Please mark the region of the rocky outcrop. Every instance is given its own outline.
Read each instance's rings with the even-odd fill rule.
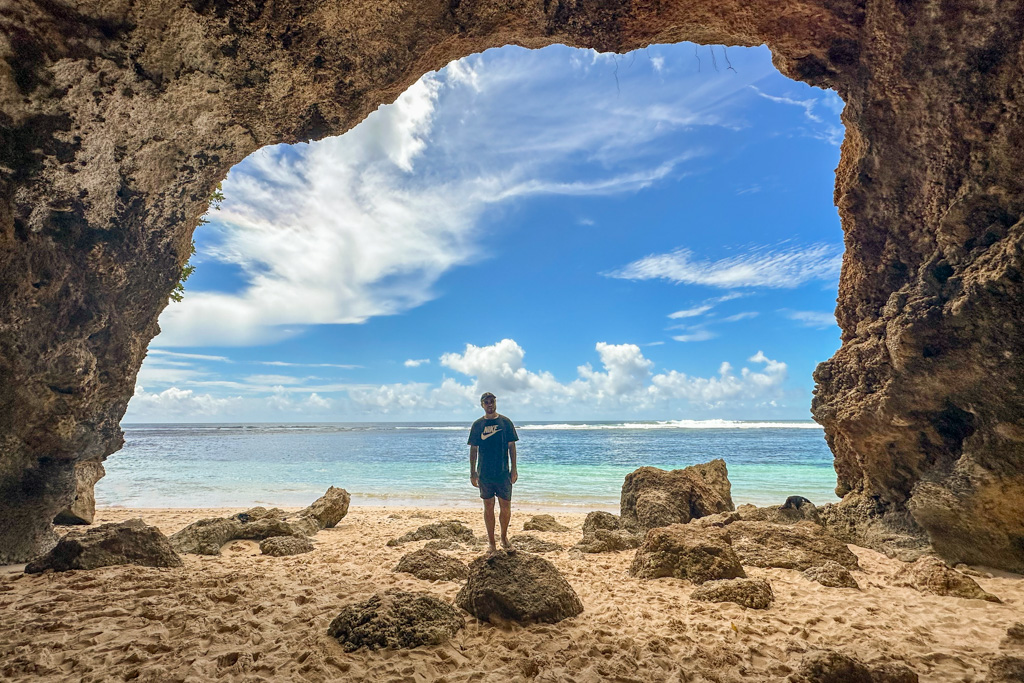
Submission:
[[[523,524],[523,531],[555,532],[559,533],[571,531],[569,528],[561,524],[551,515],[544,514],[533,516]]]
[[[1020,156],[1024,20],[1017,3],[991,0],[948,2],[806,0],[722,2],[503,3],[485,0],[430,4],[386,2],[369,13],[361,5],[287,0],[277,3],[47,2],[24,0],[1,14],[0,159],[0,517],[0,563],[26,561],[57,542],[50,521],[75,498],[75,462],[102,460],[124,443],[119,424],[161,313],[189,255],[191,235],[212,191],[233,165],[263,146],[341,134],[429,71],[461,56],[508,43],[534,48],[557,43],[621,52],[660,42],[769,46],[782,73],[812,85],[833,88],[843,98],[846,133],[834,191],[846,242],[836,311],[843,347],[815,371],[817,387],[812,409],[834,454],[841,508],[878,507],[865,536],[854,514],[851,535],[861,545],[886,536],[886,526],[928,539],[947,560],[1024,569],[1024,473],[1020,464],[1024,445],[1024,318],[1024,163]]]
[[[996,656],[990,663],[988,673],[983,683],[1019,683],[1024,680],[1024,657],[1008,655]]]
[[[298,513],[295,517],[302,518],[314,519],[320,529],[333,528],[346,516],[350,505],[351,495],[344,489],[332,486],[323,495],[306,508]]]
[[[457,595],[456,604],[482,621],[512,621],[522,623],[538,622],[555,623],[582,613],[584,608],[577,594],[553,564],[538,556],[523,552],[493,554],[475,559],[469,566],[469,578]]]
[[[950,568],[940,559],[931,556],[919,558],[916,562],[902,567],[894,577],[895,585],[911,587],[923,592],[941,596],[951,596],[972,599],[979,599],[998,603],[1002,601],[996,596],[984,591],[976,581]]]
[[[572,549],[585,553],[592,553],[615,552],[636,548],[640,546],[642,540],[642,536],[626,530],[617,530],[597,529],[584,535],[583,539],[575,545]]]
[[[736,511],[740,519],[747,521],[765,521],[777,524],[792,524],[804,521],[809,521],[821,525],[822,521],[815,505],[807,499],[800,496],[790,496],[784,504],[764,507],[759,507],[749,504],[739,506]]]
[[[691,593],[690,598],[697,601],[718,603],[725,602],[732,602],[751,609],[767,609],[774,601],[774,594],[769,582],[763,579],[735,578],[708,581],[699,586]]]
[[[652,467],[642,467],[626,476],[621,492],[619,524],[621,528],[640,532],[653,528],[688,522],[692,519],[732,510],[731,488],[724,459],[717,459],[708,463],[695,465],[679,470],[667,471]]]
[[[739,556],[743,566],[768,567],[803,570],[833,561],[849,569],[860,569],[857,557],[847,546],[830,535],[821,527],[810,522],[787,525],[759,522],[737,521],[725,527],[732,541],[732,547]]]
[[[278,557],[309,553],[314,550],[314,546],[308,537],[300,536],[273,536],[263,540],[259,545],[260,550],[263,555],[266,555]]]
[[[677,524],[668,527],[652,529],[639,547],[629,570],[629,574],[636,577],[650,579],[669,577],[689,580],[697,585],[713,580],[739,578],[746,577],[738,555],[733,549],[729,534],[719,529],[698,527],[694,525]]]
[[[76,463],[74,471],[75,481],[75,496],[70,506],[58,514],[54,519],[54,524],[63,525],[71,525],[92,524],[95,517],[95,500],[94,485],[104,476],[105,471],[100,461],[85,461]]]
[[[42,557],[28,564],[25,569],[26,573],[40,573],[47,570],[61,571],[94,569],[100,567],[129,564],[153,567],[181,567],[184,563],[172,548],[167,538],[156,527],[147,525],[140,519],[132,519],[125,522],[106,524],[82,532],[72,531],[62,538],[55,547]]]
[[[472,544],[475,540],[472,530],[457,520],[446,520],[421,526],[414,530],[394,539],[388,540],[387,545],[393,547],[409,542],[434,539],[459,541]]]
[[[919,679],[916,673],[906,665],[898,663],[889,663],[870,667],[855,657],[832,650],[818,650],[810,653],[804,657],[797,671],[788,678],[789,683],[918,683]]]
[[[809,580],[816,582],[827,587],[859,589],[859,585],[848,569],[839,563],[830,560],[819,566],[814,566],[807,569],[803,572],[803,576]]]
[[[611,513],[604,511],[593,511],[588,513],[584,521],[582,528],[584,536],[595,531],[600,529],[607,530],[618,530],[620,527],[620,521],[619,517]]]
[[[513,549],[533,553],[541,554],[563,550],[563,546],[528,534],[513,535],[509,540]]]
[[[328,635],[337,639],[347,653],[364,646],[372,650],[387,648],[410,648],[444,643],[465,626],[464,616],[455,607],[427,593],[413,593],[401,591],[387,591],[362,602],[347,606],[331,622],[328,629]]]
[[[409,573],[421,580],[448,581],[461,581],[468,577],[468,568],[464,563],[454,558],[442,554],[434,550],[424,548],[404,555],[394,569],[395,572]]]

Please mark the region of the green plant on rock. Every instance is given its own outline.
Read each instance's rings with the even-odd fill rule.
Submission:
[[[195,266],[190,264],[190,259],[196,252],[196,246],[193,238],[190,247],[190,253],[189,258],[182,267],[181,275],[170,295],[170,300],[176,302],[182,302],[184,295],[184,283],[195,270]],[[219,211],[224,198],[221,184],[218,184],[210,196],[209,203],[209,207]],[[207,224],[209,222],[204,216],[199,219],[197,227]]]

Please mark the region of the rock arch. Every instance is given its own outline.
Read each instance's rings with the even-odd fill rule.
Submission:
[[[925,533],[947,559],[1024,569],[1024,253],[1024,170],[1022,104],[1024,10],[1016,0],[474,0],[354,3],[301,0],[77,0],[16,0],[0,10],[0,518],[0,562],[25,561],[54,543],[50,519],[71,500],[75,462],[101,460],[122,446],[119,424],[160,313],[186,259],[192,232],[213,188],[231,166],[263,145],[339,135],[429,71],[463,55],[510,43],[536,48],[555,43],[617,51],[682,40],[722,45],[769,45],[779,70],[795,79],[837,90],[846,102],[846,136],[834,191],[847,240],[837,308],[843,347],[815,372],[814,416],[825,426],[844,500],[830,512],[831,525],[863,543],[892,546]]]

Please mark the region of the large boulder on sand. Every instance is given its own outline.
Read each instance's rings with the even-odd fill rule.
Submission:
[[[859,586],[855,579],[847,568],[834,561],[827,561],[822,565],[809,568],[803,572],[803,576],[809,580],[816,582],[824,586],[837,588],[841,587],[859,589]]]
[[[333,528],[348,512],[351,495],[345,490],[337,487],[331,486],[324,495],[296,515],[300,518],[310,518],[316,520],[320,529]]]
[[[898,663],[891,663],[870,667],[854,657],[832,650],[818,650],[805,655],[798,668],[788,679],[789,683],[918,683],[919,679],[916,673],[905,665]]]
[[[387,546],[396,546],[404,543],[422,540],[449,539],[468,543],[472,543],[475,539],[472,530],[457,520],[446,520],[421,526],[415,530],[407,533],[400,537],[387,541]]]
[[[59,525],[75,525],[92,524],[95,517],[95,495],[94,490],[95,484],[104,476],[105,471],[101,462],[96,460],[87,460],[75,464],[74,470],[76,493],[71,505],[56,516],[52,523]]]
[[[642,467],[627,475],[622,488],[620,502],[620,528],[642,531],[653,528],[688,522],[692,519],[732,510],[731,488],[724,459],[717,459],[708,463],[695,465],[679,470],[667,471],[651,467]]]
[[[1000,598],[983,590],[978,583],[969,577],[948,567],[942,559],[932,556],[926,556],[901,568],[894,577],[894,585],[912,587],[919,591],[941,596],[951,596],[972,599],[979,599],[997,603],[1001,602]]]
[[[403,556],[393,571],[408,573],[422,580],[460,581],[467,578],[469,573],[467,566],[459,560],[442,554],[434,550],[424,548],[407,554]]]
[[[259,546],[261,554],[278,557],[309,553],[314,550],[314,546],[308,537],[302,536],[274,536],[264,539]]]
[[[593,553],[614,552],[637,548],[641,544],[642,536],[625,530],[618,530],[596,529],[584,535],[583,539],[572,548],[585,553]]]
[[[618,530],[620,527],[620,521],[619,517],[611,513],[604,511],[591,511],[586,517],[582,529],[585,536],[599,529],[610,530]]]
[[[120,523],[105,524],[82,532],[72,531],[60,540],[56,546],[45,555],[28,564],[25,569],[26,573],[39,573],[51,568],[55,571],[84,570],[107,566],[131,564],[154,567],[182,567],[183,562],[173,549],[166,536],[155,527],[147,525],[140,519],[133,519]]]
[[[649,579],[671,577],[688,580],[697,584],[719,579],[742,578],[746,576],[737,553],[733,550],[729,535],[726,531],[716,528],[705,528],[692,525],[677,524],[650,530],[637,551],[629,571],[632,576]]]
[[[697,601],[721,603],[722,602],[732,602],[751,609],[767,609],[775,599],[771,586],[768,581],[762,579],[740,578],[708,581],[697,587],[691,594],[690,598]]]
[[[329,625],[328,634],[337,639],[346,651],[351,652],[365,645],[370,649],[393,648],[411,648],[419,646],[440,644],[446,641],[465,625],[464,617],[455,607],[428,593],[415,593],[391,590],[374,596],[365,601],[346,606]]]
[[[205,518],[191,524],[170,536],[170,543],[177,552],[182,553],[206,555],[219,555],[221,547],[226,543],[239,537],[240,531],[243,523],[235,519],[227,518]]]
[[[552,515],[544,514],[540,515],[535,515],[525,522],[523,526],[523,531],[558,532],[567,532],[571,529],[559,523]]]
[[[827,533],[823,527],[807,521],[789,525],[752,521],[737,521],[725,526],[732,541],[732,546],[745,566],[768,567],[805,570],[811,567],[824,565],[828,561],[834,561],[849,569],[860,569],[857,557],[845,544]]]
[[[457,594],[456,604],[482,621],[500,620],[524,623],[533,622],[555,623],[583,612],[583,605],[575,591],[553,564],[541,557],[523,552],[512,552],[479,557],[470,564],[468,581]]]

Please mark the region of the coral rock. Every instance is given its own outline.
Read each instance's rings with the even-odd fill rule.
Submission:
[[[685,579],[697,584],[719,579],[746,578],[739,557],[732,546],[729,534],[717,528],[704,528],[692,525],[676,524],[668,527],[651,529],[637,551],[629,571],[630,575],[642,578],[652,579],[666,577]]]
[[[408,573],[422,580],[449,581],[460,581],[467,578],[469,573],[467,566],[462,562],[454,558],[446,556],[434,550],[424,548],[404,555],[393,571]]]
[[[260,543],[259,547],[262,554],[273,556],[287,556],[307,553],[314,550],[314,545],[307,537],[301,536],[273,536],[265,539]]]
[[[617,530],[597,529],[584,535],[583,539],[572,548],[585,553],[594,553],[615,552],[632,549],[639,547],[642,541],[642,536],[626,530]]]
[[[644,531],[653,528],[688,522],[692,519],[732,510],[731,488],[724,459],[717,459],[708,463],[695,465],[679,470],[667,471],[651,467],[642,467],[627,475],[622,487],[620,505],[620,526],[626,529]]]
[[[421,526],[415,530],[407,533],[400,537],[388,541],[387,545],[393,547],[404,543],[422,540],[448,539],[471,543],[475,541],[472,530],[457,520],[447,520]]]
[[[821,650],[810,653],[804,657],[797,671],[789,677],[789,683],[918,683],[919,679],[916,673],[904,664],[896,663],[888,663],[877,666],[870,667],[854,657],[832,650]]]
[[[522,623],[539,622],[555,623],[582,613],[583,605],[575,591],[553,564],[538,556],[523,552],[499,553],[477,558],[470,564],[468,580],[456,596],[456,604],[483,621],[513,621]]]
[[[95,484],[104,476],[105,471],[100,461],[91,460],[76,463],[74,472],[76,489],[74,499],[70,506],[57,515],[54,520],[54,524],[67,525],[92,524],[95,517],[95,497],[94,490]]]
[[[411,648],[420,646],[441,644],[456,634],[466,623],[458,609],[430,594],[398,591],[387,591],[362,602],[347,606],[332,621],[328,629],[328,635],[338,639],[345,650],[350,652],[364,646],[370,649],[395,648]]]
[[[741,578],[708,581],[697,587],[691,594],[690,599],[707,602],[732,602],[751,609],[767,609],[774,600],[774,594],[769,582],[761,579]]]
[[[839,563],[830,560],[819,566],[814,566],[807,569],[803,572],[804,577],[827,587],[842,588],[851,588],[860,589],[858,584],[848,569]]]
[[[857,558],[847,546],[827,533],[821,526],[806,521],[788,525],[759,522],[737,521],[726,527],[732,542],[732,546],[745,566],[769,567],[804,570],[816,566],[820,566],[831,560],[849,569],[860,569]]]
[[[584,521],[582,529],[584,536],[599,529],[610,530],[618,530],[620,527],[620,521],[619,517],[611,513],[604,511],[593,511],[588,513]]]
[[[979,599],[998,603],[1002,601],[996,596],[984,591],[976,581],[950,568],[939,558],[931,556],[922,558],[900,569],[894,577],[895,585],[912,587],[920,591],[941,596],[952,596],[971,599]]]
[[[562,525],[551,515],[544,514],[534,516],[523,524],[523,531],[558,532],[566,532],[570,531],[569,527]]]
[[[59,572],[78,569],[85,570],[108,566],[129,564],[153,567],[183,567],[183,561],[174,551],[166,536],[155,527],[147,525],[140,519],[132,519],[121,523],[105,524],[82,532],[72,531],[60,540],[56,546],[44,556],[28,564],[25,569],[26,573],[39,573],[49,569]]]

